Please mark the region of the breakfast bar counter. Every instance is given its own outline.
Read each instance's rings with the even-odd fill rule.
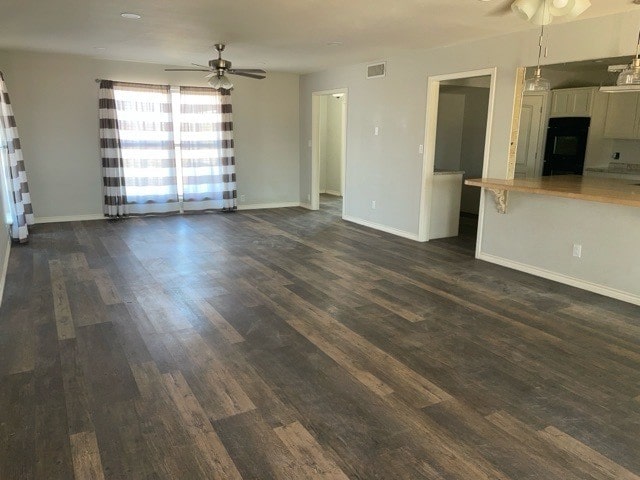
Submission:
[[[562,197],[598,202],[640,207],[640,182],[632,180],[587,177],[576,175],[562,175],[512,180],[486,178],[465,180],[465,184],[487,189],[494,194],[499,213],[506,213],[507,199],[507,191],[514,191],[539,195]]]

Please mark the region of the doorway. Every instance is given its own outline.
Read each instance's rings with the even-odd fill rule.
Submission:
[[[312,165],[310,205],[312,210],[324,209],[344,216],[345,204],[346,141],[348,89],[337,89],[328,91],[314,92],[312,96]]]
[[[419,241],[426,241],[445,237],[464,236],[468,244],[475,248],[476,254],[480,251],[483,193],[463,186],[464,178],[487,177],[491,131],[495,93],[496,68],[431,77],[428,80],[427,103],[421,208],[419,227]]]

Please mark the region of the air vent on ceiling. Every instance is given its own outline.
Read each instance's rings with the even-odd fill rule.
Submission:
[[[386,62],[379,63],[367,65],[367,79],[378,78],[384,77],[386,73]]]

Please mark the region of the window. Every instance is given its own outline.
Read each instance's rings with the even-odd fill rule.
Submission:
[[[105,214],[111,216],[216,209],[232,210],[236,208],[236,188],[232,112],[229,92],[219,92],[210,88],[161,86],[102,81],[101,86],[100,115],[101,119],[101,138],[105,192]]]
[[[177,176],[173,130],[172,104],[169,88],[162,86],[140,86],[133,84],[124,84],[114,88],[123,171],[125,179],[125,194],[128,202],[133,204],[178,202]]]
[[[8,150],[4,136],[0,130],[0,205],[2,208],[2,217],[5,225],[12,225],[14,216],[12,213],[13,202],[11,196],[11,190],[10,179]]]

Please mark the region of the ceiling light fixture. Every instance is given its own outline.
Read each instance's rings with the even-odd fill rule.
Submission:
[[[556,17],[567,16],[565,17],[574,18],[585,12],[591,5],[590,0],[515,0],[511,6],[512,10],[518,15],[524,19],[538,25],[547,25]]]
[[[127,12],[124,12],[119,15],[122,17],[128,19],[136,19],[134,20],[140,19],[143,17],[139,14]]]
[[[524,91],[546,91],[550,90],[550,82],[546,79],[541,76],[541,71],[540,64],[542,53],[543,47],[544,27],[545,23],[541,23],[541,32],[539,38],[539,49],[538,54],[537,65],[534,76],[529,78],[525,80]],[[545,14],[544,10],[546,10],[546,3],[543,7],[542,15]]]
[[[233,88],[233,84],[226,75],[217,73],[212,74],[207,76],[209,78],[208,82],[211,87],[217,90],[230,90]]]

